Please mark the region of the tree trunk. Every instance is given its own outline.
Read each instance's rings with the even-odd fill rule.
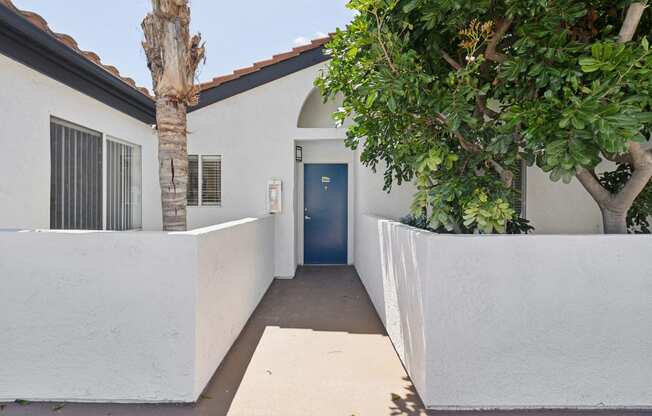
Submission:
[[[187,106],[197,103],[199,88],[193,84],[198,64],[204,59],[204,48],[200,36],[189,37],[190,11],[187,0],[151,0],[153,11],[143,21],[142,26],[145,37],[143,44],[152,78],[156,100],[156,116],[159,141],[159,174],[163,220],[163,230],[168,231],[184,231],[188,227],[186,218],[188,173],[187,146]]]
[[[165,231],[187,230],[186,208],[187,204],[188,163],[187,150],[186,125],[186,104],[176,102],[168,98],[157,99],[156,108],[156,113],[159,141],[159,177],[161,192],[163,227]]]
[[[652,153],[642,147],[640,143],[629,142],[629,152],[625,155],[615,155],[627,160],[627,163],[631,164],[633,172],[631,177],[622,189],[616,194],[612,194],[603,187],[597,178],[595,172],[583,169],[578,172],[576,177],[597,203],[602,213],[604,234],[628,234],[627,219],[628,212],[638,196],[643,190],[652,177]],[[629,7],[623,24],[619,33],[618,42],[623,43],[632,41],[636,31],[647,5],[640,2],[633,2]]]
[[[612,211],[606,208],[601,207],[601,211],[603,220],[603,228],[605,234],[628,234],[627,223],[627,211],[623,212]]]

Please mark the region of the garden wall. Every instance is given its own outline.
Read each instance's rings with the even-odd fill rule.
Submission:
[[[357,222],[356,266],[368,292],[423,400],[430,408],[563,408],[652,407],[652,361],[652,264],[649,260],[652,237],[604,235],[474,236],[438,235],[373,216],[361,215]]]
[[[273,278],[274,218],[248,219],[183,233],[143,232],[110,233],[104,232],[0,231],[0,332],[0,402],[24,399],[33,401],[190,402],[196,400],[265,292]]]

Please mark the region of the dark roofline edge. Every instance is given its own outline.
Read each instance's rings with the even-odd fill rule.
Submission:
[[[109,106],[147,124],[155,124],[155,102],[149,98],[33,25],[4,6],[0,5],[0,53]],[[324,52],[324,45],[317,48],[305,51],[296,56],[258,70],[235,79],[205,90],[200,93],[199,104],[188,109],[189,113],[292,74],[331,59]]]
[[[4,6],[0,5],[0,53],[74,89],[89,96],[146,124],[153,124],[155,120],[155,106],[152,100],[68,47]]]
[[[200,93],[198,104],[188,110],[192,112],[247,91],[292,74],[331,59],[324,52],[324,45],[320,47],[303,52],[296,56],[268,66],[217,86],[206,89]]]

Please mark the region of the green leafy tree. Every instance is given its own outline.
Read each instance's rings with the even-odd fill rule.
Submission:
[[[643,2],[604,0],[350,0],[349,7],[359,12],[347,29],[338,31],[328,46],[333,59],[317,82],[325,98],[343,94],[345,103],[335,116],[340,123],[349,118],[354,121],[348,131],[347,145],[352,148],[362,146],[361,161],[373,169],[384,168],[386,190],[405,181],[415,181],[418,190],[413,205],[413,215],[426,214],[430,228],[444,227],[457,232],[512,232],[520,226],[527,228],[510,205],[517,191],[512,188],[514,174],[524,160],[550,173],[551,180],[569,182],[576,177],[598,204],[603,214],[605,233],[626,233],[628,212],[652,176],[652,155],[644,146],[652,128],[652,57],[648,37],[652,22]],[[603,161],[613,161],[629,169],[630,175],[620,175],[619,185],[608,188],[595,172]]]

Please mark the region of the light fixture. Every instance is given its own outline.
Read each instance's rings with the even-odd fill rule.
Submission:
[[[302,162],[303,158],[303,151],[302,146],[296,146],[295,151],[295,160],[298,162]]]

